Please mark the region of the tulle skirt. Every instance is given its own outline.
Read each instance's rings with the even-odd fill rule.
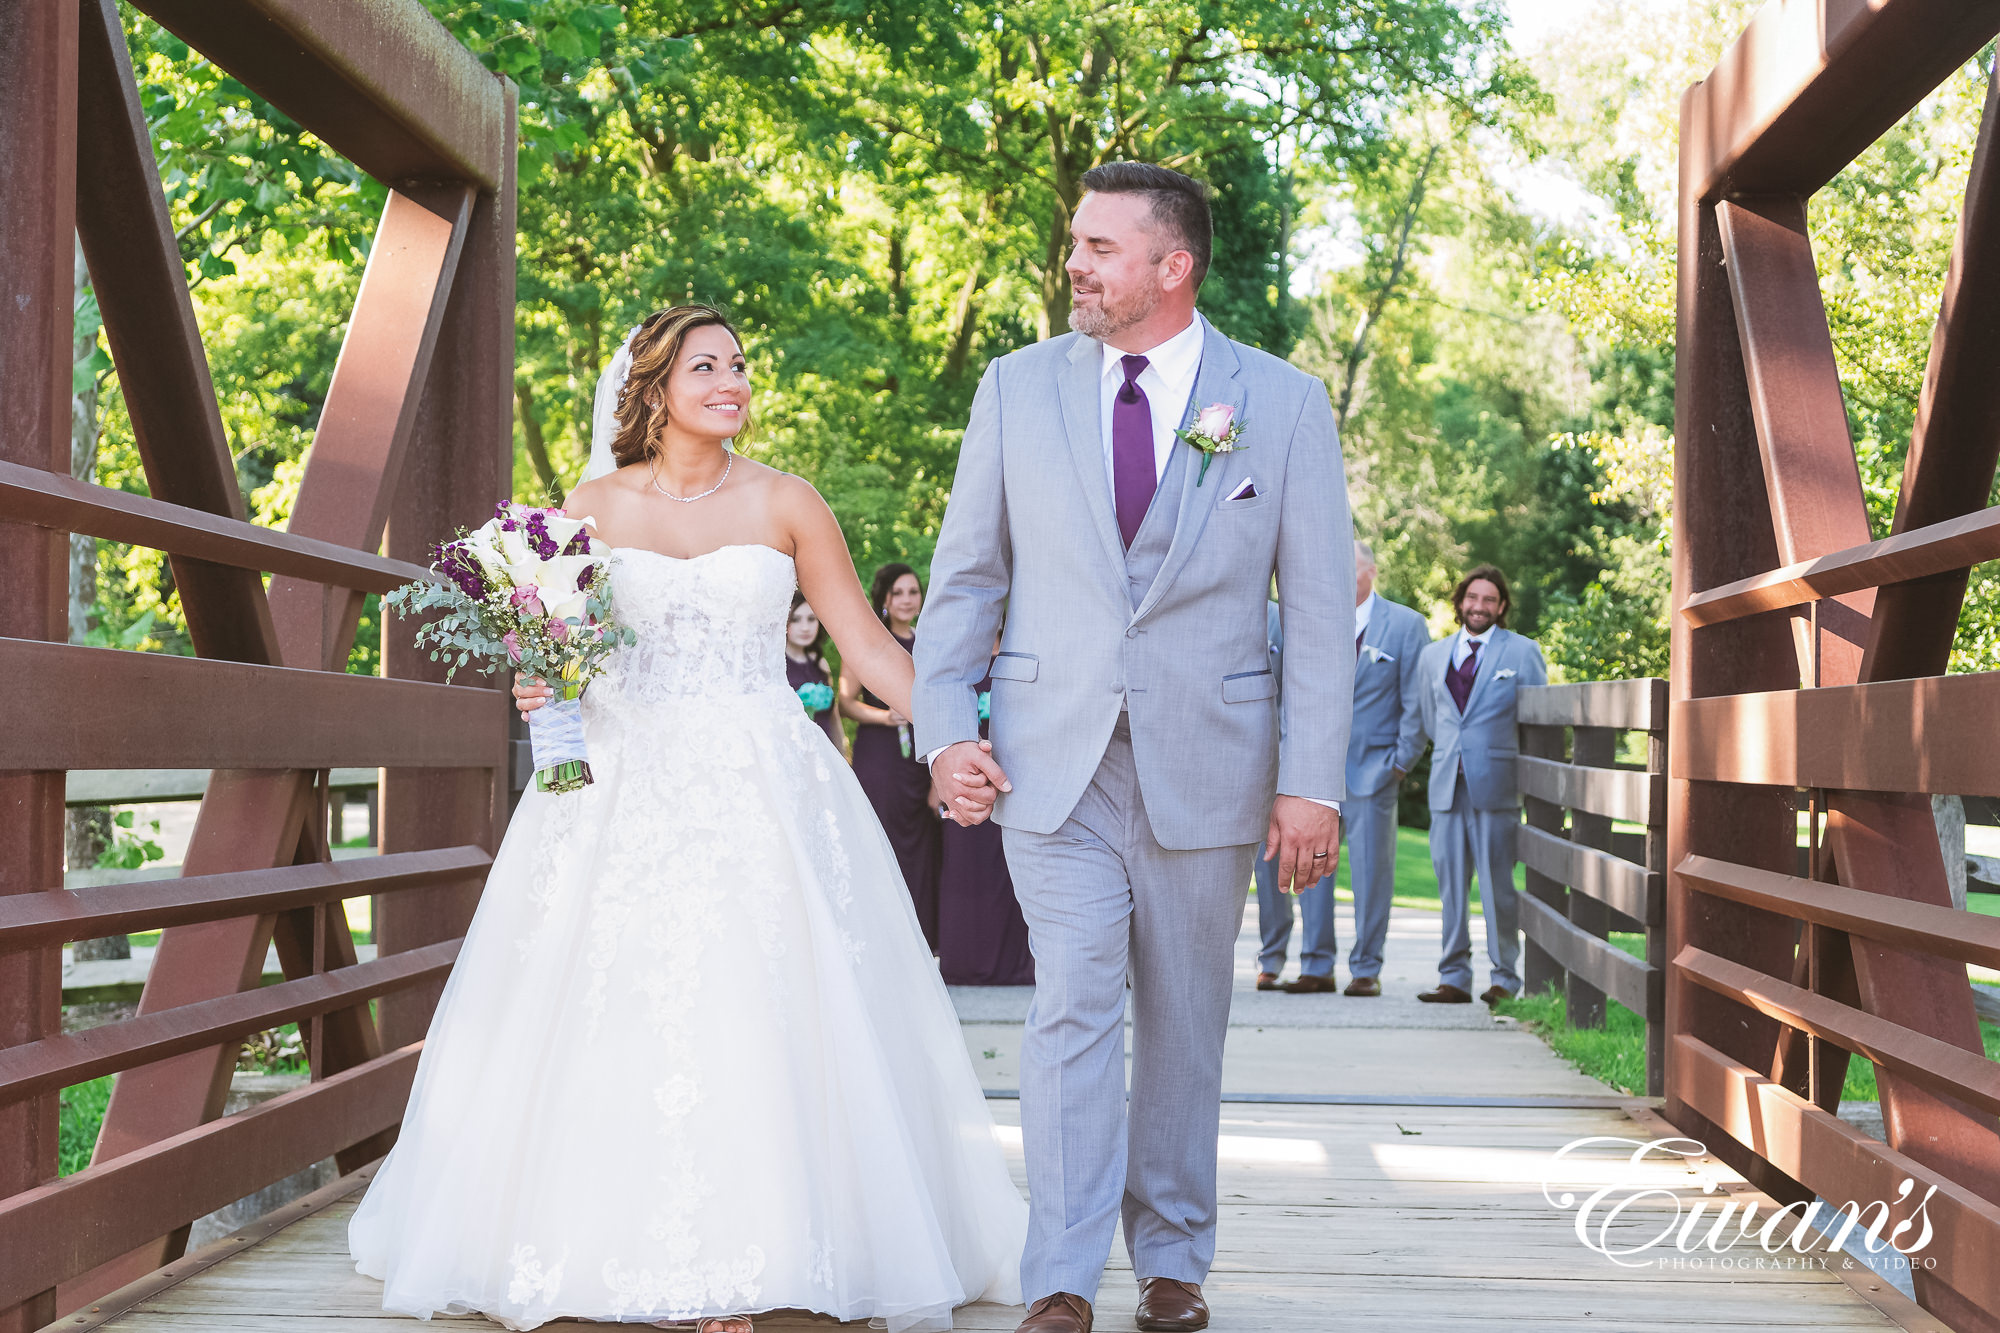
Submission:
[[[562,1316],[641,1323],[794,1308],[901,1329],[948,1329],[952,1307],[977,1299],[1017,1304],[1026,1208],[1010,1178],[954,1017],[885,838],[850,770],[787,689],[745,694],[585,699],[594,785],[577,794],[523,796],[432,1025],[400,1137],[351,1222],[350,1245],[359,1270],[384,1282],[384,1308],[415,1316],[476,1311],[523,1330]]]

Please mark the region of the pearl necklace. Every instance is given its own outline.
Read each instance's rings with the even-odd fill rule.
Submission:
[[[734,451],[727,451],[727,459],[723,473],[716,483],[707,490],[692,496],[681,496],[667,492],[659,485],[656,469],[650,470],[652,487],[666,498],[683,504],[692,503],[715,493],[724,483],[733,467]]]

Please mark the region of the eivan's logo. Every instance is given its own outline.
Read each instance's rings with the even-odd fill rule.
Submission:
[[[1600,1136],[1571,1141],[1553,1155],[1560,1164],[1573,1153],[1612,1146],[1628,1148],[1626,1176],[1601,1185],[1603,1160],[1575,1163],[1594,1185],[1587,1194],[1545,1179],[1542,1193],[1552,1207],[1575,1211],[1575,1233],[1586,1247],[1625,1267],[1646,1267],[1682,1255],[1723,1252],[1752,1237],[1765,1255],[1838,1252],[1859,1226],[1859,1243],[1871,1255],[1889,1246],[1906,1258],[1918,1254],[1934,1236],[1926,1206],[1938,1187],[1932,1185],[1918,1201],[1910,1202],[1917,1182],[1903,1178],[1894,1201],[1848,1202],[1835,1207],[1818,1200],[1781,1206],[1760,1216],[1758,1201],[1684,1199],[1685,1187],[1670,1186],[1661,1176],[1661,1167],[1706,1155],[1706,1145],[1688,1138],[1634,1139]],[[1715,1194],[1717,1184],[1710,1178],[1699,1187],[1704,1194]],[[1662,1217],[1656,1234],[1647,1234]],[[1916,1260],[1927,1268],[1935,1261]],[[1671,1246],[1671,1255],[1657,1252]]]

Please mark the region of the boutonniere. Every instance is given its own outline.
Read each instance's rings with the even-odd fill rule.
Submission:
[[[1374,645],[1363,645],[1363,651],[1372,663],[1393,662],[1397,660],[1394,656],[1386,653]]]
[[[1517,673],[1515,669],[1511,668],[1505,668],[1496,672],[1494,678],[1497,680],[1502,680],[1514,677]]]
[[[1198,488],[1205,479],[1207,467],[1216,454],[1233,452],[1246,447],[1239,442],[1243,431],[1243,424],[1235,420],[1236,409],[1229,404],[1217,402],[1202,409],[1193,424],[1176,432],[1178,437],[1201,452],[1203,457],[1197,483]]]

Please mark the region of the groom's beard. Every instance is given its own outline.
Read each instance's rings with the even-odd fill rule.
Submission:
[[[1100,341],[1105,341],[1148,318],[1157,306],[1161,293],[1157,288],[1136,290],[1123,304],[1112,304],[1101,297],[1096,304],[1084,308],[1073,304],[1069,316],[1070,327],[1077,332]]]

